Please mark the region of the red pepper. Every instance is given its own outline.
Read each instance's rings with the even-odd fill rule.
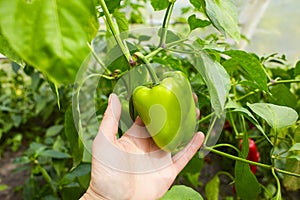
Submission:
[[[250,139],[248,139],[249,143],[249,150],[247,158],[247,160],[254,161],[254,162],[258,162],[260,158],[260,155],[258,151],[255,143],[254,140]],[[250,165],[250,167],[251,171],[255,174],[257,170],[257,166],[253,165]],[[240,150],[242,147],[242,140],[240,140]]]

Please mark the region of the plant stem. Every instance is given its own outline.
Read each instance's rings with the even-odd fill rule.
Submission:
[[[230,122],[233,128],[236,135],[237,137],[239,134],[239,133],[233,119],[232,112],[229,112],[229,114]]]
[[[116,41],[122,52],[126,58],[129,64],[130,63],[132,62],[132,58],[131,57],[130,52],[126,46],[124,44],[121,38],[120,39],[120,34],[118,29],[113,21],[108,9],[106,5],[105,0],[99,0],[100,5],[102,8],[107,21],[109,27]]]
[[[281,196],[281,185],[279,179],[276,174],[275,171],[274,167],[273,169],[272,167],[272,173],[274,177],[276,180],[277,185],[276,200],[278,199],[278,200],[282,198],[280,198]],[[274,200],[276,199],[274,198],[273,198]]]
[[[281,173],[292,176],[299,177],[300,179],[300,174],[295,173],[283,170],[279,169],[274,167],[275,172]]]
[[[300,82],[300,80],[290,79],[292,80],[278,80],[277,82],[277,80],[269,82],[268,85],[269,86],[278,84],[287,83],[296,83]]]
[[[167,44],[165,48],[159,47],[150,53],[145,56],[146,59],[149,59],[153,57],[159,53],[161,51],[176,45],[181,43],[187,40],[188,39],[182,39],[175,41]]]
[[[213,148],[224,147],[229,147],[233,149],[238,153],[241,151],[236,147],[230,144],[224,143],[226,144],[217,144],[213,146]]]
[[[198,121],[197,123],[199,124],[209,119],[214,115],[212,114],[216,114],[213,112],[208,115],[204,117],[199,120]]]
[[[255,90],[248,93],[241,97],[235,100],[238,101],[239,101],[243,99],[256,93],[260,91],[259,89],[255,89]]]
[[[109,74],[111,74],[111,71],[106,67],[105,66],[104,62],[98,57],[96,53],[93,49],[91,45],[88,43],[88,45],[93,55],[96,60],[101,66],[102,67],[104,68],[106,73]]]
[[[160,40],[159,47],[163,47],[164,48],[166,41],[167,34],[168,28],[168,24],[169,26],[171,16],[173,9],[175,1],[176,0],[172,0],[170,1],[165,14],[162,27],[161,31],[161,35]]]
[[[153,83],[153,86],[159,84],[159,80],[156,74],[147,58],[141,53],[139,52],[135,52],[134,55],[135,56],[142,61],[145,65],[149,73]]]
[[[249,164],[265,168],[270,169],[273,167],[270,165],[265,164],[252,161],[242,158],[226,153],[218,150],[214,149],[214,147],[206,147],[208,146],[204,147],[204,149],[212,152],[225,157],[230,159],[243,162]]]
[[[224,175],[228,176],[231,180],[235,180],[235,178],[228,172],[222,171],[220,171],[216,174],[219,176],[220,175]]]
[[[212,146],[214,147],[203,146],[204,150],[213,152],[214,153],[225,157],[230,159],[238,161],[249,164],[257,166],[264,168],[273,170],[277,172],[293,176],[298,177],[300,177],[300,174],[295,173],[279,169],[273,167],[273,166],[257,162],[252,161],[242,158],[226,153],[218,150],[214,149],[216,147]]]
[[[215,117],[210,125],[209,130],[208,130],[204,141],[203,144],[206,145],[210,135],[216,122],[217,118],[218,117]]]

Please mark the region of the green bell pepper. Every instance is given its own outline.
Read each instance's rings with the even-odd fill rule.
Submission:
[[[196,113],[196,108],[192,93],[192,90],[189,81],[183,73],[179,71],[173,71],[164,73],[162,81],[158,84],[151,87],[141,86],[136,87],[133,92],[132,99],[134,108],[144,123],[147,129],[157,146],[165,151],[170,152],[176,151],[188,143],[194,134],[197,126]]]

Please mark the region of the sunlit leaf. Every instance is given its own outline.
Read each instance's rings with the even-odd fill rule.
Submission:
[[[89,50],[87,42],[91,41],[97,32],[98,26],[94,0],[79,0],[75,1],[53,0],[49,0],[45,1],[41,0],[28,1],[20,0],[14,0],[6,1],[0,1],[0,26],[2,33],[15,52],[25,61],[38,69],[47,75],[51,81],[57,84],[62,83],[73,83],[77,72],[81,64],[88,54]]]
[[[230,78],[223,66],[219,63],[211,58],[208,54],[203,51],[200,51],[195,54],[195,68],[198,70],[206,84],[208,88],[211,100],[211,103],[214,110],[218,117],[219,116],[220,116],[223,111],[224,111],[226,99],[230,89]]]
[[[270,126],[276,130],[279,130],[283,128],[291,125],[295,123],[298,117],[298,115],[296,111],[291,108],[284,106],[280,106],[272,104],[266,103],[257,103],[251,104],[247,103],[248,107],[255,113],[264,119]]]
[[[218,0],[206,0],[205,3],[205,9],[208,16],[211,21],[216,28],[223,34],[232,38],[236,41],[238,42],[240,39],[240,33],[238,25],[238,19],[237,4],[235,0],[228,0],[224,1]]]

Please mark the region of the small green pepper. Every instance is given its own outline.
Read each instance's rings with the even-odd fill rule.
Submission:
[[[178,71],[171,71],[164,74],[161,82],[151,87],[143,86],[138,86],[133,92],[132,100],[134,108],[142,119],[149,133],[158,147],[168,152],[172,152],[182,147],[189,142],[194,134],[197,125],[196,118],[196,108],[192,93],[192,89],[188,80],[182,72]]]

